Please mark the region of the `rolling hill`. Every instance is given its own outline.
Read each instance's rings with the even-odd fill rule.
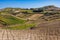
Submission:
[[[36,27],[39,23],[47,22],[51,21],[58,20],[60,19],[60,8],[52,5],[47,6],[38,8],[25,9],[19,8],[5,8],[0,10],[0,24],[2,24],[4,26],[8,26],[8,28],[13,29],[25,29],[23,28],[27,29]]]

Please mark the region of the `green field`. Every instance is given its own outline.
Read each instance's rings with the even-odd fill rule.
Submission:
[[[18,24],[22,24],[26,22],[26,20],[19,19],[14,17],[10,15],[0,15],[0,23],[3,23],[9,25]]]

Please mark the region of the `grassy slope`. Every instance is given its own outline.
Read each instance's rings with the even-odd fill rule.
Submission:
[[[7,29],[18,30],[27,29],[31,27],[35,27],[35,24],[31,23],[33,24],[24,24],[15,26],[9,27],[7,27]]]
[[[33,13],[33,11],[31,10],[20,10],[20,12],[24,12]]]
[[[22,29],[26,29],[32,27],[36,26],[35,25],[34,23],[30,24],[25,24],[26,20],[18,19],[10,15],[0,15],[0,23],[5,24],[5,23],[9,25],[13,25],[18,24],[16,25],[18,26],[12,26],[7,28],[10,29],[17,29],[15,30],[19,29],[21,30]],[[17,25],[20,24],[22,25]]]
[[[3,16],[0,16],[0,20],[1,20],[7,24],[11,25],[12,24],[21,24],[25,22],[25,20],[15,18],[15,17],[7,15]]]

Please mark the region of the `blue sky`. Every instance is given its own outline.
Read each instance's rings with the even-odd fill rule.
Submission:
[[[60,7],[60,0],[0,0],[0,8],[12,7],[16,8],[20,7],[18,8],[35,8],[45,6],[50,5],[54,5]]]

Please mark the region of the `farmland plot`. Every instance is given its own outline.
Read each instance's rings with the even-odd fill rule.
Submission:
[[[4,29],[0,29],[0,40],[60,40],[60,28],[55,28],[57,27],[53,28],[52,27],[50,28],[41,28],[38,30],[12,30]],[[58,30],[58,31],[57,32],[57,30]]]
[[[17,24],[22,24],[26,22],[24,21],[26,20],[18,19],[10,15],[0,15],[0,23],[4,24],[4,23],[8,25]]]

